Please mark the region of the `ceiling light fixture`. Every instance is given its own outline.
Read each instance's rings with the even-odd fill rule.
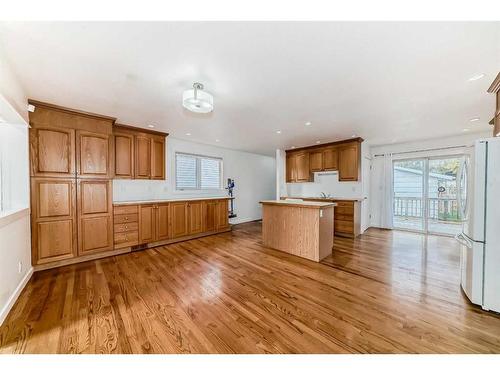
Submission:
[[[312,123],[308,121],[308,122],[305,123],[305,126],[310,126]]]
[[[148,125],[149,128],[154,128],[156,126],[152,125]]]
[[[316,144],[320,144],[321,142],[322,141],[318,140],[317,139]]]
[[[482,74],[477,74],[468,79],[470,81],[475,81],[480,79],[484,77],[486,75],[484,74],[480,73]]]
[[[472,118],[468,121],[472,122],[475,122],[480,120],[480,118],[478,117],[473,117],[475,118]]]
[[[204,88],[203,84],[195,82],[193,85],[193,89],[185,90],[183,93],[183,107],[192,112],[199,113],[207,113],[212,112],[214,107],[213,102],[213,96],[209,93],[203,90]]]

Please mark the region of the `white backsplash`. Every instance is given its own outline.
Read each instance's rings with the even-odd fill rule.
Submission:
[[[362,198],[362,186],[361,182],[339,182],[338,177],[338,173],[328,173],[330,174],[315,173],[314,182],[300,183],[286,183],[288,196],[301,197],[312,197],[319,196],[323,192],[333,197],[348,198]]]

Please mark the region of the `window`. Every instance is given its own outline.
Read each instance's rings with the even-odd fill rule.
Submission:
[[[211,157],[191,154],[179,153],[175,153],[175,165],[176,187],[177,190],[211,190],[222,189],[222,159]]]

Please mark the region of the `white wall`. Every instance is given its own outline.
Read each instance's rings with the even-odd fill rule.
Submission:
[[[491,137],[491,133],[487,133],[475,133],[449,137],[436,138],[427,140],[412,142],[374,146],[371,147],[372,167],[371,173],[370,192],[371,199],[370,206],[370,226],[376,227],[380,227],[381,223],[382,189],[382,181],[380,176],[383,176],[383,158],[374,156],[381,154],[405,152],[402,154],[397,154],[393,155],[393,160],[417,157],[444,156],[472,152],[475,139]],[[418,150],[440,149],[454,147],[450,149],[420,152]]]
[[[234,224],[254,220],[261,219],[261,207],[258,201],[266,199],[273,199],[275,195],[276,179],[275,158],[271,157],[186,141],[168,136],[167,141],[167,181],[133,180],[113,180],[113,198],[115,202],[134,200],[165,199],[178,199],[196,197],[227,196],[227,190],[217,190],[205,192],[195,192],[175,191],[175,152],[182,152],[223,158],[223,167],[224,187],[228,177],[235,180],[234,194],[236,198],[234,205],[237,218],[230,220]]]
[[[22,290],[32,274],[30,241],[29,187],[28,150],[27,121],[28,115],[26,108],[27,102],[24,92],[7,61],[2,50],[0,48],[0,116],[6,121],[12,123],[0,123],[0,153],[10,155],[7,164],[1,171],[8,180],[4,180],[3,191],[7,184],[14,187],[5,197],[4,205],[7,210],[0,213],[0,324],[2,323]]]

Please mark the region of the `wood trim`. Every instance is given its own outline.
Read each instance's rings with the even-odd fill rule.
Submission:
[[[137,133],[137,132],[142,133],[144,133],[166,137],[170,134],[168,133],[162,132],[154,130],[141,128],[134,126],[122,124],[119,124],[115,123],[113,127],[117,130],[120,131],[125,131]]]
[[[28,103],[35,106],[43,107],[52,109],[57,111],[64,112],[72,114],[76,114],[87,117],[104,120],[108,120],[115,123],[116,119],[115,117],[112,117],[93,113],[61,106],[40,101],[32,99],[28,99]]]
[[[298,148],[285,150],[285,152],[293,152],[308,151],[312,150],[319,149],[331,146],[335,146],[340,145],[346,143],[354,142],[358,142],[360,143],[364,141],[364,139],[360,137],[356,137],[358,138],[353,138],[337,141],[322,144],[316,145],[306,146]]]
[[[85,255],[70,259],[58,261],[46,264],[36,265],[33,267],[35,272],[59,267],[73,264],[77,263],[81,263],[97,259],[129,253],[131,252],[130,246],[129,248],[114,249],[114,250],[104,252]]]
[[[495,93],[499,91],[500,91],[500,72],[499,72],[494,80],[491,84],[487,91],[489,93]]]

